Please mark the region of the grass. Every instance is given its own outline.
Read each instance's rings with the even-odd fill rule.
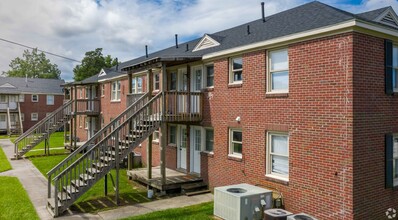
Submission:
[[[126,220],[192,220],[201,219],[199,220],[213,219],[213,202],[209,202],[196,205],[181,208],[169,209],[161,211],[158,211],[138,216],[137,216],[126,218]]]
[[[0,146],[0,172],[2,172],[12,169],[12,168],[2,148]]]
[[[14,144],[15,139],[19,137],[18,135],[10,135],[12,136],[4,135],[0,135],[0,139],[10,139]]]
[[[64,144],[64,132],[53,132],[55,133],[51,134],[49,141],[50,150],[50,154],[61,154],[65,153]],[[28,157],[33,156],[38,156],[45,155],[44,149],[45,145],[44,141],[43,141],[40,143],[25,155]],[[55,148],[59,148],[62,147],[62,149],[52,149]]]
[[[1,186],[0,189],[0,219],[39,219],[39,218],[26,192],[19,181],[16,177],[4,177],[0,177]]]
[[[71,208],[73,211],[88,212],[92,213],[118,207],[114,200],[115,194],[113,188],[112,182],[110,177],[108,174],[108,196],[104,196],[104,189],[105,183],[104,178],[100,180],[90,189],[83,195],[79,198]],[[146,198],[146,189],[143,187],[138,185],[133,182],[128,180],[127,173],[126,169],[120,169],[119,172],[120,178],[119,185],[120,205],[129,205],[151,201],[150,199]],[[68,155],[55,155],[53,156],[39,157],[35,157],[29,158],[32,162],[40,171],[45,177],[47,177],[46,173],[65,158]],[[115,179],[116,173],[114,169],[110,172]]]

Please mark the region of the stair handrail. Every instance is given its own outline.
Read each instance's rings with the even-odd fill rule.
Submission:
[[[21,140],[29,135],[31,135],[29,134],[40,126],[48,122],[54,115],[60,111],[65,109],[65,108],[69,107],[69,105],[74,101],[72,100],[69,101],[65,103],[57,109],[51,113],[43,119],[30,128],[20,136],[13,142],[16,144],[18,144]]]
[[[91,143],[92,145],[92,140],[95,140],[112,126],[116,124],[118,120],[119,120],[133,108],[137,106],[135,105],[142,101],[149,96],[150,92],[148,92],[144,94],[132,104],[125,110],[109,123],[101,129],[92,137],[85,143],[70,154],[68,156],[49,171],[47,172],[47,176],[50,181],[52,175],[57,171],[58,171],[60,167],[74,158],[81,152],[87,148]]]
[[[60,177],[61,176],[65,174],[71,167],[73,167],[79,162],[86,157],[91,154],[92,151],[96,150],[96,146],[97,147],[102,144],[103,144],[103,142],[108,140],[109,138],[110,137],[114,135],[114,133],[118,132],[121,128],[123,126],[127,123],[129,123],[131,119],[142,112],[147,107],[151,104],[158,98],[162,96],[162,92],[160,92],[150,100],[143,106],[137,111],[133,114],[126,120],[117,127],[110,133],[104,138],[99,142],[94,145],[93,147],[88,150],[84,154],[62,171],[56,176],[51,180],[55,181],[58,180]],[[162,119],[159,120],[162,121]]]
[[[25,133],[23,131],[23,126],[22,117],[21,113],[20,102],[17,102],[18,108],[19,121],[20,125],[20,130],[21,134]]]

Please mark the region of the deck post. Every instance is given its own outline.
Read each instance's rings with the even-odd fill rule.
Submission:
[[[162,99],[162,103],[161,132],[161,141],[160,139],[161,149],[160,161],[161,169],[161,182],[162,186],[166,184],[166,160],[165,162],[166,156],[166,146],[167,138],[166,140],[167,127],[167,123],[164,118],[166,112],[166,108],[165,93],[167,85],[166,66],[164,62],[162,65],[162,90],[163,94]]]
[[[78,111],[77,102],[77,87],[78,86],[74,85],[74,91],[75,89],[74,96],[75,103],[74,108],[74,116],[73,114],[74,121],[73,126],[74,132],[73,132],[75,137],[74,138],[74,145],[73,149],[77,149],[77,109]]]
[[[119,204],[119,171],[120,163],[119,146],[119,132],[118,130],[115,134],[115,153],[116,169],[116,173],[115,196],[115,202],[118,206]]]
[[[147,153],[147,169],[148,180],[152,179],[152,146],[153,134],[152,134],[148,136]],[[153,74],[152,69],[149,69],[147,75],[147,85],[148,91],[150,94],[149,101],[152,97],[153,85]],[[151,115],[152,111],[152,110],[150,107],[149,110],[148,114]]]
[[[105,173],[104,180],[104,195],[107,196],[108,194],[108,180],[107,182],[108,177],[107,179],[108,175],[106,174]]]
[[[128,154],[128,165],[127,169],[130,170],[134,169],[133,168],[132,164],[133,162],[133,155],[130,151]],[[132,73],[129,73],[128,76],[128,94],[132,94]],[[132,130],[132,126],[133,124],[131,120],[129,123],[129,134],[131,134]],[[132,104],[130,103],[128,103],[129,102],[128,100],[128,96],[127,96],[127,107],[129,107],[129,104]]]

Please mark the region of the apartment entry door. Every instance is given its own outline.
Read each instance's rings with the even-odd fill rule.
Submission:
[[[191,72],[191,92],[201,92],[202,86],[203,76],[202,71],[203,73],[202,66],[193,66]],[[199,113],[200,111],[201,106],[200,105],[200,96],[197,96],[192,94],[191,97],[190,113]]]
[[[187,130],[186,126],[179,126],[178,133],[177,153],[177,168],[184,169],[188,168],[187,167]]]
[[[187,68],[182,68],[182,69],[178,69],[178,75],[177,79],[178,81],[177,86],[177,90],[180,92],[187,92],[188,90]],[[187,111],[187,101],[188,103],[187,96],[188,98],[187,94],[179,94],[178,97],[178,113],[186,113]]]
[[[190,131],[190,144],[190,162],[191,172],[195,173],[200,174],[200,167],[201,165],[200,160],[201,158],[200,153],[202,150],[202,131],[201,127],[190,126]]]

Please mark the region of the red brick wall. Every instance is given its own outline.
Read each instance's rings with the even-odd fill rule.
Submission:
[[[201,166],[208,171],[208,178],[211,187],[247,182],[280,189],[284,194],[286,209],[295,212],[305,212],[322,219],[333,219],[352,218],[353,205],[352,200],[353,191],[352,158],[352,64],[352,33],[335,36],[289,45],[289,93],[287,97],[266,97],[266,54],[264,50],[243,54],[243,85],[236,87],[228,87],[228,59],[224,58],[214,61],[215,71],[214,90],[205,94],[205,118],[202,123],[205,127],[211,124],[214,128],[214,157],[208,157],[208,166]],[[289,131],[290,176],[288,184],[265,177],[266,169],[266,131]],[[243,160],[234,160],[228,157],[228,130],[231,126],[242,128],[243,134]],[[234,121],[237,116],[241,117],[241,123]]]
[[[152,144],[152,166],[160,166],[160,149],[159,142],[155,142],[155,140]],[[145,140],[140,146],[134,149],[135,152],[137,152],[141,153],[143,166],[147,167],[148,163],[147,162],[147,140]]]
[[[40,93],[38,102],[32,102],[31,99],[32,95],[30,94],[25,94],[24,100],[25,101],[20,103],[21,111],[24,115],[23,128],[25,132],[27,130],[41,120],[46,117],[46,113],[50,113],[54,111],[62,105],[64,97],[61,93],[61,95],[54,95],[54,105],[47,105],[47,98],[45,94],[41,94]],[[38,121],[31,121],[31,113],[38,113]]]
[[[354,94],[354,135],[354,188],[353,192],[354,196],[354,213],[356,219],[386,219],[385,213],[388,208],[394,208],[398,211],[398,192],[391,189],[385,189],[385,143],[384,139],[386,133],[398,132],[398,97],[394,96],[386,96],[384,88],[384,39],[369,36],[362,34],[354,34]]]

